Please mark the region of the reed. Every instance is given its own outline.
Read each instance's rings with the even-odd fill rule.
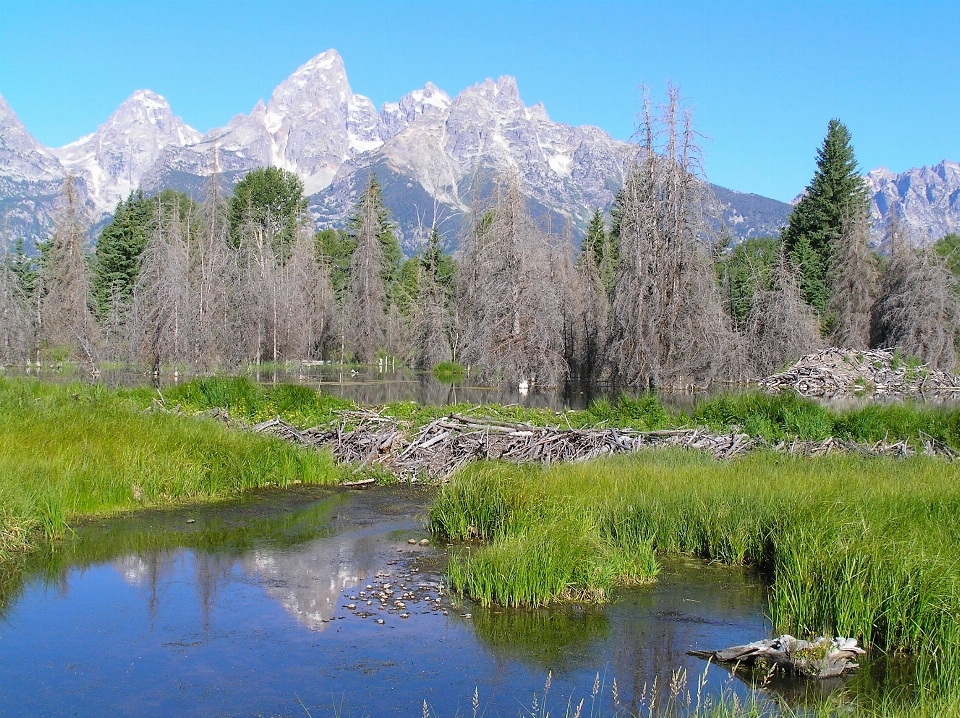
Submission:
[[[87,515],[229,495],[248,488],[296,483],[334,483],[339,475],[329,454],[302,450],[276,439],[233,431],[216,422],[200,418],[143,411],[139,405],[141,398],[92,386],[59,386],[32,381],[0,379],[0,563],[42,540],[62,536],[69,523]]]
[[[430,517],[432,530],[452,540],[485,539],[482,545],[450,563],[453,587],[482,601],[537,605],[567,598],[606,596],[621,574],[583,568],[610,565],[611,557],[640,564],[647,579],[656,571],[651,551],[692,554],[711,561],[754,566],[770,579],[769,615],[776,629],[802,635],[829,633],[856,637],[871,648],[912,653],[935,674],[938,686],[960,686],[960,489],[960,465],[923,457],[897,460],[835,455],[810,459],[761,451],[727,463],[689,452],[650,452],[589,463],[539,468],[481,464],[466,467],[439,495]],[[556,555],[574,550],[578,572],[572,572]],[[640,572],[622,574],[635,581]]]

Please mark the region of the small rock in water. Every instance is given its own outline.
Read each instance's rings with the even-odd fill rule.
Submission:
[[[405,619],[409,618],[409,614],[405,613],[401,613],[400,616],[401,619]]]
[[[447,610],[443,610],[442,613],[445,616],[449,615]]]
[[[430,542],[428,539],[421,539],[419,543],[420,546],[428,546]]]
[[[407,543],[413,545],[417,543],[416,539],[410,538],[412,539],[408,539]]]
[[[356,607],[356,605],[352,603],[346,605],[346,608],[350,610],[354,610]]]
[[[187,518],[186,523],[190,524],[195,523],[195,519],[188,519]]]
[[[377,624],[382,625],[385,623],[384,619],[380,618],[376,619],[376,621]]]
[[[466,614],[462,614],[462,618],[467,619],[472,619],[472,614],[470,613],[464,613]]]
[[[366,603],[369,606],[373,604],[372,600],[367,600]]]

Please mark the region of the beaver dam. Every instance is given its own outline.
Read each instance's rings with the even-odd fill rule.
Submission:
[[[851,452],[865,456],[910,456],[918,452],[908,441],[862,443],[831,437],[818,441],[782,441],[774,443],[739,432],[713,433],[704,428],[645,431],[610,428],[579,429],[536,426],[526,423],[512,423],[485,417],[453,414],[434,421],[410,434],[401,427],[396,419],[370,410],[340,411],[341,419],[337,427],[319,426],[301,430],[278,417],[250,427],[254,432],[271,434],[300,445],[330,449],[339,463],[356,463],[358,470],[370,466],[379,466],[411,481],[422,479],[446,480],[468,462],[484,459],[546,464],[588,460],[651,448],[682,448],[704,451],[719,459],[729,459],[758,448],[767,448],[792,455],[821,456],[836,452]],[[927,436],[920,451],[925,454],[955,459],[959,453],[943,442]]]

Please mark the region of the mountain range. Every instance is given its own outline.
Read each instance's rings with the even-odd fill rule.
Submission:
[[[307,62],[276,88],[269,101],[231,119],[224,127],[201,134],[174,115],[166,99],[148,90],[135,91],[95,132],[61,148],[47,148],[35,140],[0,96],[0,212],[7,237],[43,238],[49,234],[58,193],[67,172],[73,174],[92,222],[103,224],[121,200],[139,186],[148,192],[170,187],[198,196],[207,177],[215,170],[231,186],[253,167],[276,166],[295,172],[302,178],[317,227],[340,226],[373,172],[377,176],[408,253],[414,251],[427,229],[437,222],[451,246],[474,198],[503,170],[515,172],[537,218],[558,230],[569,222],[580,232],[595,208],[609,209],[636,149],[593,126],[575,127],[552,121],[543,105],[525,106],[513,77],[486,80],[451,97],[431,83],[377,109],[370,99],[352,92],[340,54],[330,49]],[[945,161],[933,169],[912,170],[898,176],[880,168],[868,174],[878,226],[891,207],[898,207],[907,226],[925,239],[935,239],[960,225],[960,166]],[[784,225],[792,205],[753,194],[713,187],[717,211],[727,232],[738,238],[774,234]]]

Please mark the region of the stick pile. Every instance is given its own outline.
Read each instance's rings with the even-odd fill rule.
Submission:
[[[760,382],[760,386],[773,393],[788,389],[808,397],[835,397],[854,394],[879,395],[911,395],[938,394],[960,392],[960,377],[922,365],[910,365],[897,359],[893,351],[883,350],[860,351],[850,349],[830,348],[817,353],[805,356],[784,372],[767,377]]]
[[[445,480],[465,464],[476,459],[499,459],[519,464],[530,463],[550,464],[585,460],[657,447],[678,447],[705,451],[719,459],[729,459],[761,446],[794,455],[815,456],[840,451],[851,451],[870,456],[907,456],[916,452],[908,442],[862,444],[831,438],[820,442],[798,441],[773,444],[742,433],[716,434],[704,429],[682,429],[644,432],[610,428],[564,429],[453,414],[433,421],[411,435],[402,429],[395,419],[365,410],[340,412],[341,420],[337,428],[319,427],[301,430],[278,418],[251,427],[254,432],[272,434],[294,443],[317,448],[329,447],[338,463],[355,463],[358,470],[375,464],[407,480]],[[927,454],[958,458],[951,448],[930,438],[923,450]]]

